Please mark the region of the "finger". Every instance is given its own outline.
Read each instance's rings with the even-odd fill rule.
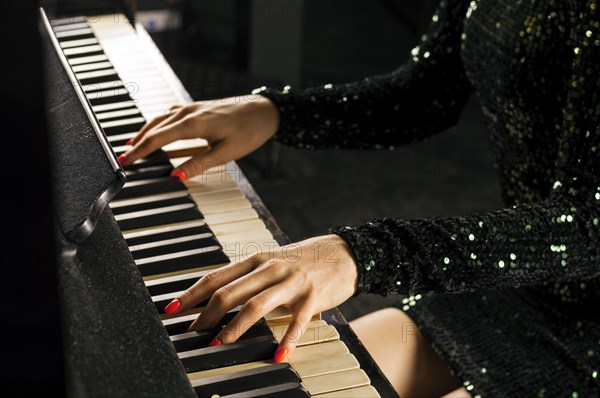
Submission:
[[[190,120],[184,118],[177,120],[178,115],[174,115],[172,119],[164,120],[169,123],[151,133],[145,134],[135,145],[122,155],[120,159],[121,164],[125,166],[131,164],[137,160],[142,158],[150,154],[159,149],[163,146],[184,137],[186,126],[188,122],[183,122],[186,120]]]
[[[174,105],[168,110],[164,113],[156,117],[149,122],[146,123],[139,131],[137,135],[130,140],[127,144],[134,145],[141,140],[144,135],[151,129],[166,121],[169,118],[175,115],[174,110],[181,108],[181,105]]]
[[[221,142],[214,143],[207,152],[196,155],[176,168],[172,173],[174,175],[183,173],[185,179],[200,175],[210,169],[226,163],[231,160],[234,160],[230,153],[230,149],[228,144],[225,140]]]
[[[261,269],[256,269],[252,272],[243,276],[228,284],[217,289],[211,297],[207,305],[197,318],[189,327],[189,331],[206,329],[214,327],[225,314],[228,311],[235,307],[246,303],[261,292],[280,282],[284,278],[283,273],[277,274],[272,267],[266,267]]]
[[[279,363],[285,360],[294,350],[300,339],[304,334],[313,316],[315,311],[312,310],[312,306],[304,305],[296,312],[295,312],[284,336],[280,342],[279,347],[274,355],[274,359],[275,363]]]
[[[253,325],[276,308],[290,301],[295,295],[295,291],[296,287],[293,282],[288,280],[282,283],[277,284],[261,292],[246,302],[235,317],[219,332],[213,341],[223,344],[229,344],[234,342]]]
[[[261,257],[259,253],[239,262],[227,265],[206,274],[180,295],[170,302],[164,309],[165,313],[172,314],[180,312],[192,308],[197,304],[209,298],[218,289],[237,279],[246,274],[255,268]]]

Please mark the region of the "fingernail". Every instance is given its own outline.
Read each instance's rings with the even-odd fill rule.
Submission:
[[[222,344],[222,342],[218,339],[216,339],[212,341],[208,346],[209,347],[217,346],[221,346]]]
[[[182,170],[174,170],[171,174],[171,176],[177,177],[182,181],[186,181],[187,179],[186,173]]]
[[[122,155],[119,155],[117,159],[120,164],[121,164],[125,161],[126,157],[125,154],[120,154]]]
[[[288,349],[286,347],[282,347],[282,348],[277,349],[274,355],[274,362],[276,363],[280,363],[284,360],[288,353]]]
[[[125,144],[126,145],[131,145],[133,144],[133,140],[131,139],[130,139],[126,141]]]
[[[179,308],[181,304],[181,303],[179,299],[174,299],[174,300],[170,302],[166,307],[165,305],[164,312],[167,314],[172,314],[176,312]]]

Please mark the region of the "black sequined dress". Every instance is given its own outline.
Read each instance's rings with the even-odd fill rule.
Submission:
[[[407,220],[382,217],[364,225],[332,228],[349,243],[358,261],[360,276],[358,293],[401,294],[404,300],[398,304],[414,321],[474,397],[600,397],[600,0],[445,0],[432,17],[430,29],[402,67],[386,75],[367,78],[359,82],[301,90],[264,88],[254,91],[273,100],[280,111],[280,127],[275,138],[285,144],[301,148],[389,149],[421,140],[455,124],[469,96],[475,92],[487,118],[505,205],[503,209],[462,217],[436,217]]]

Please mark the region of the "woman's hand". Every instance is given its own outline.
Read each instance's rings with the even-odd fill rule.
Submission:
[[[207,169],[243,157],[261,146],[276,132],[279,122],[278,112],[274,104],[267,98],[257,95],[252,96],[234,97],[216,100],[197,102],[184,106],[173,106],[169,111],[146,124],[131,141],[132,148],[118,158],[121,164],[126,166],[168,144],[181,139],[202,138],[207,140],[210,146],[209,151],[197,155],[173,171],[185,179],[202,173]]]
[[[252,325],[277,307],[288,308],[292,313],[292,319],[275,355],[275,361],[280,362],[293,351],[299,339],[304,333],[312,317],[316,314],[334,307],[342,303],[355,293],[358,277],[357,268],[353,255],[344,240],[337,235],[325,235],[278,248],[271,252],[259,252],[242,261],[225,266],[207,274],[165,308],[165,312],[170,313],[180,312],[191,308],[198,303],[210,298],[208,304],[190,327],[190,331],[214,327],[226,312],[237,306],[242,306],[239,312],[216,336],[211,345],[233,343]]]

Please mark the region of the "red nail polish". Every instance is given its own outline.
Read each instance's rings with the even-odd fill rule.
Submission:
[[[117,159],[119,163],[121,163],[122,164],[126,158],[125,154],[120,154],[122,155],[119,155]]]
[[[133,140],[131,139],[130,139],[126,141],[125,144],[126,145],[131,145],[133,144]]]
[[[212,341],[208,346],[209,347],[217,346],[221,346],[222,344],[222,342],[218,339],[216,339]]]
[[[170,302],[166,307],[165,305],[164,312],[167,314],[172,314],[176,312],[179,308],[181,304],[181,303],[179,299],[174,299],[174,300]]]
[[[171,174],[171,176],[177,177],[182,181],[186,181],[187,179],[186,173],[182,170],[174,170]]]
[[[276,363],[280,363],[284,360],[288,353],[288,349],[286,347],[282,347],[282,348],[277,349],[274,355],[274,362]]]

